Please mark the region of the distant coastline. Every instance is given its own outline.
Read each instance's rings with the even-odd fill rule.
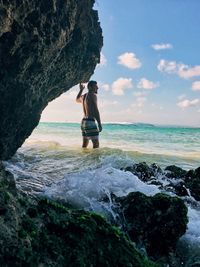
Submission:
[[[150,127],[155,127],[172,128],[187,128],[196,129],[200,129],[200,124],[199,126],[191,125],[186,125],[168,124],[147,123],[141,122],[114,122],[110,121],[112,122],[103,122],[104,125],[128,125]],[[40,121],[39,125],[40,124],[67,124],[80,124],[80,122],[74,121]]]

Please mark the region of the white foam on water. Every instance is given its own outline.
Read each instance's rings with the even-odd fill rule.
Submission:
[[[189,206],[188,209],[188,214],[189,222],[187,226],[188,227],[186,232],[180,239],[177,245],[178,253],[182,258],[185,267],[198,266],[199,266],[200,258],[200,211],[199,207],[195,209]]]
[[[114,215],[112,208],[112,204],[111,195],[112,193],[119,197],[124,196],[131,192],[140,191],[147,195],[154,195],[160,191],[157,186],[153,185],[148,185],[139,180],[138,177],[129,172],[125,172],[115,168],[109,164],[103,166],[96,169],[86,170],[81,172],[66,174],[63,180],[55,184],[49,188],[46,188],[45,193],[49,197],[67,201],[68,202],[79,207],[88,210],[92,210],[104,214],[111,213],[113,217]],[[109,200],[106,202],[101,200],[105,198],[105,197]]]
[[[187,230],[185,234],[182,238],[187,240],[191,243],[196,243],[198,242],[200,246],[200,210],[189,207],[188,208],[188,212],[189,222],[187,226]]]

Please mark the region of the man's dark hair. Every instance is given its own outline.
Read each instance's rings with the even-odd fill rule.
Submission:
[[[97,84],[97,82],[92,80],[88,82],[87,87],[88,89],[92,87],[92,86]]]

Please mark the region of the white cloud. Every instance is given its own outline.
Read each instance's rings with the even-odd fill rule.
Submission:
[[[151,106],[155,109],[163,110],[164,108],[164,107],[158,104],[154,103],[152,103]]]
[[[145,91],[136,91],[138,92],[134,92],[133,95],[137,97],[143,97],[147,95],[147,92]]]
[[[67,92],[63,94],[63,98],[66,97],[66,99],[73,100],[75,101],[77,95],[79,91],[79,89],[77,85],[75,88],[74,86],[75,90],[72,89]]]
[[[114,95],[124,95],[124,90],[133,88],[132,79],[130,78],[124,78],[120,77],[120,78],[113,82],[112,86],[112,90]]]
[[[146,79],[147,78],[144,78],[140,79],[140,80],[137,86],[138,88],[145,89],[149,90],[154,89],[158,87],[159,87],[159,83],[157,82],[155,83]]]
[[[145,102],[146,102],[147,98],[143,97],[138,97],[137,100],[137,106],[139,107],[143,107]]]
[[[137,56],[133,53],[132,53],[127,52],[123,54],[118,57],[118,64],[120,64],[130,69],[135,69],[140,68],[142,64],[141,63],[139,59],[135,57]]]
[[[100,58],[100,63],[96,66],[102,67],[107,65],[107,59],[103,53],[101,51]]]
[[[195,106],[200,102],[199,99],[190,100],[186,99],[177,103],[177,106],[183,109],[190,107]]]
[[[152,47],[154,50],[162,50],[171,49],[174,47],[170,44],[168,43],[164,44],[166,43],[162,43],[160,44],[153,44]]]
[[[135,102],[131,105],[131,107],[135,107],[142,108],[143,107],[145,102],[147,101],[147,97],[145,97],[149,94],[148,93],[147,91],[137,91],[139,92],[134,92],[133,94],[136,98]]]
[[[99,88],[105,90],[105,91],[109,91],[110,89],[110,85],[107,83],[105,83],[101,81],[97,81],[98,85]]]
[[[178,63],[175,61],[169,61],[162,59],[161,59],[157,67],[159,71],[164,72],[171,74],[176,74],[180,77],[186,79],[191,78],[196,76],[200,76],[200,65],[195,66],[193,67],[189,67],[189,66],[182,63]]]
[[[200,81],[196,81],[192,83],[192,90],[196,91],[200,91]]]
[[[186,79],[191,78],[196,76],[200,76],[200,65],[196,66],[190,68],[189,66],[185,65],[184,65],[180,68],[179,69],[178,75],[181,77]]]
[[[187,97],[185,96],[187,95],[183,94],[179,96],[178,95],[178,100],[183,100],[183,99]]]
[[[136,102],[135,102],[130,106],[133,107],[139,107],[140,108],[144,106],[144,104],[147,100],[147,98],[145,97],[137,97]]]
[[[101,86],[105,91],[109,91],[110,87],[110,85],[108,84],[102,84]]]
[[[99,103],[99,107],[102,108],[103,108],[115,105],[115,106],[118,105],[118,101],[113,100],[115,101],[103,100],[100,102]]]
[[[159,71],[164,72],[171,73],[169,74],[173,73],[177,73],[178,71],[178,66],[176,62],[174,61],[169,61],[162,59],[161,59],[157,67]]]
[[[79,91],[79,89],[77,85],[76,87],[72,87],[75,89],[71,89],[57,98],[51,102],[47,106],[42,113],[41,120],[42,121],[53,121],[57,122],[74,121],[80,121],[81,117],[83,116],[82,112],[82,108],[80,104],[76,103],[75,99]]]

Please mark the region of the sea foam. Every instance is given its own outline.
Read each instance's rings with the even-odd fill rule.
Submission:
[[[91,210],[102,213],[105,215],[109,213],[113,213],[112,208],[111,193],[119,197],[124,196],[131,192],[140,191],[147,195],[154,195],[160,191],[157,186],[153,185],[148,185],[138,179],[138,177],[129,172],[125,172],[115,168],[109,164],[98,168],[70,174],[66,174],[63,180],[53,185],[45,190],[45,194],[50,197],[66,201],[80,208],[84,208],[87,210]],[[110,201],[107,202],[101,200],[106,198]]]

